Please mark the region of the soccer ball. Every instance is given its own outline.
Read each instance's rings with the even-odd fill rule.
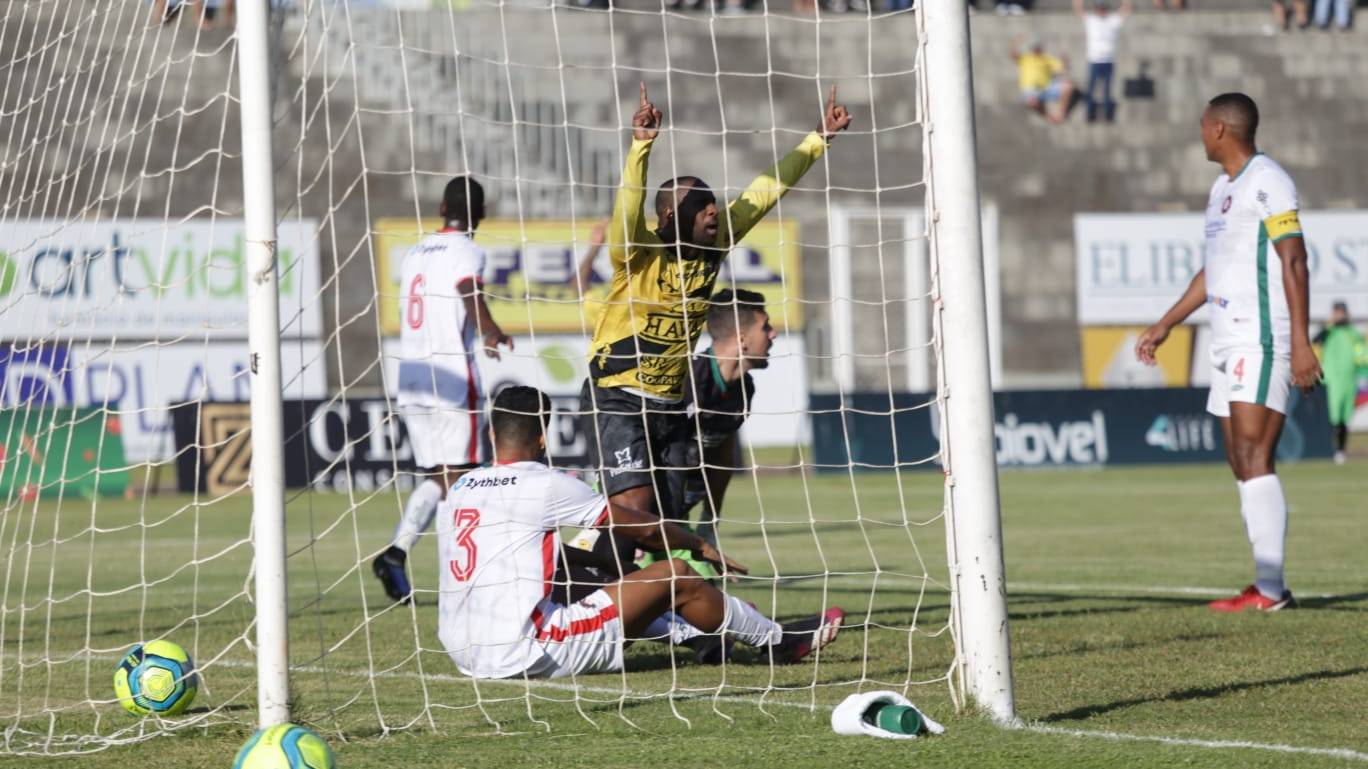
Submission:
[[[122,658],[114,674],[114,688],[121,705],[133,715],[143,716],[153,712],[163,715],[176,715],[186,710],[193,701],[198,688],[198,679],[191,659],[183,648],[170,641],[158,640],[135,646]]]
[[[305,728],[292,724],[282,724],[257,731],[253,736],[239,751],[233,765],[233,769],[334,769],[335,765],[332,753],[327,743],[315,733]]]

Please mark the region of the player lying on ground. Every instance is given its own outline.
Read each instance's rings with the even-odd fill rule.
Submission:
[[[555,677],[622,670],[624,647],[670,611],[704,633],[725,634],[765,652],[762,658],[775,663],[794,663],[835,639],[845,615],[838,607],[795,623],[776,624],[746,602],[712,587],[681,560],[658,561],[569,605],[556,601],[552,583],[560,552],[558,531],[561,527],[612,526],[650,551],[684,547],[728,573],[745,574],[746,568],[722,556],[713,546],[671,522],[612,502],[571,476],[555,471],[543,463],[551,406],[549,398],[533,387],[509,386],[495,398],[490,422],[496,464],[467,473],[454,485],[439,509],[439,637],[462,673],[476,678]]]
[[[602,489],[617,504],[678,519],[682,516],[682,499],[671,493],[667,468],[684,466],[689,439],[685,385],[691,354],[702,331],[714,284],[725,257],[824,153],[829,140],[849,126],[852,118],[832,88],[818,126],[774,167],[757,177],[740,196],[722,208],[706,183],[694,176],[679,176],[662,183],[654,196],[655,230],[650,228],[645,210],[648,158],[664,118],[641,84],[639,108],[633,118],[633,137],[608,229],[609,256],[614,268],[609,291],[590,346],[589,375],[581,390],[581,402],[590,463],[601,471]],[[600,537],[595,553],[626,571],[635,545],[622,537]]]
[[[427,477],[409,495],[390,546],[373,561],[372,568],[391,600],[406,601],[412,590],[405,570],[407,554],[431,525],[438,505],[449,487],[465,472],[485,461],[482,426],[484,393],[474,355],[481,345],[490,357],[498,358],[497,345],[514,346],[492,317],[480,289],[486,254],[472,239],[484,214],[484,194],[481,185],[469,177],[456,177],[447,184],[439,210],[445,226],[406,252],[401,265],[401,286],[404,293],[401,311],[401,352],[397,404],[406,425],[416,464]]]
[[[1141,362],[1155,366],[1155,351],[1174,327],[1205,304],[1210,312],[1212,375],[1207,411],[1220,418],[1228,461],[1236,478],[1241,507],[1255,563],[1256,582],[1234,597],[1209,604],[1216,611],[1278,611],[1294,601],[1283,580],[1287,505],[1274,465],[1274,454],[1283,426],[1293,384],[1308,393],[1322,375],[1309,337],[1309,285],[1306,250],[1298,214],[1298,196],[1291,177],[1275,162],[1255,149],[1255,137],[1259,118],[1256,105],[1246,94],[1226,93],[1211,100],[1201,116],[1201,134],[1208,159],[1223,167],[1210,192],[1205,221],[1205,263],[1179,301],[1137,341],[1136,354]]]

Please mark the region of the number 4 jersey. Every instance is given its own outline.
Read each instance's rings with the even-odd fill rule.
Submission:
[[[1283,284],[1281,262],[1272,246],[1282,239],[1303,236],[1298,216],[1298,196],[1292,179],[1274,160],[1258,153],[1233,178],[1222,174],[1213,185],[1205,215],[1205,279],[1212,331],[1212,359],[1218,366],[1236,350],[1258,350],[1268,357],[1288,357],[1291,350],[1290,316]]]
[[[475,677],[498,678],[525,673],[535,675],[549,662],[539,642],[539,622],[556,608],[549,599],[559,553],[558,528],[598,526],[608,513],[606,499],[572,476],[554,470],[539,462],[519,462],[478,469],[463,475],[438,508],[437,525],[440,575],[439,612],[439,638],[463,674]]]

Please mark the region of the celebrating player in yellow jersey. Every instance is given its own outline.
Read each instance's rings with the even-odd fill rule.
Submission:
[[[648,158],[662,122],[662,113],[649,100],[643,82],[630,146],[607,235],[613,271],[609,292],[592,341],[589,376],[580,393],[591,461],[602,473],[603,490],[615,503],[676,518],[682,500],[670,499],[664,471],[678,464],[688,438],[685,383],[691,354],[703,328],[716,278],[727,254],[822,155],[833,136],[851,124],[849,110],[836,103],[836,89],[832,86],[820,124],[774,167],[758,176],[741,195],[722,208],[707,184],[695,176],[681,176],[662,183],[655,196],[656,228],[649,228],[644,210]]]

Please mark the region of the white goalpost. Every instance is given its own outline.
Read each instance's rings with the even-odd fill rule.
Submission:
[[[962,675],[974,701],[999,721],[1012,721],[1014,712],[997,478],[979,189],[967,10],[948,0],[923,4],[926,117],[927,211],[929,239],[936,285],[932,298],[940,367],[941,457],[945,471],[948,551],[952,579],[953,622],[956,627]],[[953,329],[953,341],[947,339],[947,329]]]
[[[0,754],[79,754],[168,734],[300,723],[342,740],[416,729],[461,735],[575,728],[612,719],[700,723],[787,706],[824,715],[850,693],[894,689],[937,716],[976,710],[1004,725],[1015,721],[991,391],[994,299],[987,299],[975,139],[968,14],[962,1],[919,0],[914,8],[808,12],[769,0],[706,3],[694,10],[643,0],[587,6],[555,0],[245,0],[171,6],[163,19],[141,0],[20,0],[0,10],[0,717]],[[777,665],[742,645],[721,665],[700,664],[686,646],[643,640],[626,651],[626,671],[548,681],[527,677],[477,682],[460,674],[437,636],[438,534],[429,529],[408,554],[413,601],[391,602],[371,571],[422,474],[398,403],[401,325],[410,319],[399,267],[408,250],[443,225],[437,211],[447,180],[468,173],[485,187],[489,211],[474,240],[487,254],[480,292],[515,347],[476,361],[487,401],[504,385],[536,385],[555,405],[547,441],[550,464],[592,483],[615,468],[590,464],[580,391],[615,266],[603,248],[577,276],[621,187],[640,81],[666,115],[645,180],[648,202],[661,181],[694,174],[731,201],[809,135],[832,85],[856,121],[729,254],[713,288],[760,292],[775,335],[766,366],[756,366],[734,460],[707,455],[671,472],[732,470],[715,526],[720,549],[752,570],[722,587],[782,623],[840,604],[847,622],[834,643],[794,665]],[[136,718],[124,712],[110,680],[130,646],[160,639],[179,644],[193,660],[200,688],[187,712]]]

